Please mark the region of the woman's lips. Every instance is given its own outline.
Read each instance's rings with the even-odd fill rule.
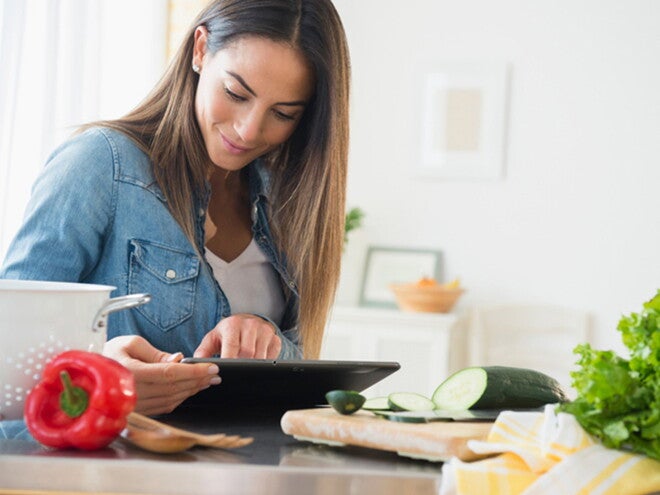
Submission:
[[[238,146],[221,134],[221,138],[224,146],[227,151],[232,154],[236,154],[236,155],[244,153],[249,151],[251,149]]]

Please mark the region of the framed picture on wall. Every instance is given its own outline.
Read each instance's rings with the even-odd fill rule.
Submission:
[[[504,149],[507,97],[508,66],[504,63],[459,61],[455,62],[432,62],[421,64],[419,116],[419,147],[420,153],[416,176],[423,178],[433,178],[453,180],[490,180],[502,178],[504,171]]]
[[[437,280],[442,280],[442,255],[440,251],[434,250],[415,249],[377,246],[370,246],[367,252],[360,293],[360,305],[375,307],[396,307],[395,297],[389,286],[394,283],[401,283],[414,282],[423,277],[435,278]]]

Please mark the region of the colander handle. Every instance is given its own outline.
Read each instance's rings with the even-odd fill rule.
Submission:
[[[150,301],[152,297],[148,294],[130,294],[123,296],[109,299],[101,308],[97,313],[94,319],[92,330],[95,332],[105,332],[107,321],[107,317],[110,313],[142,305]]]

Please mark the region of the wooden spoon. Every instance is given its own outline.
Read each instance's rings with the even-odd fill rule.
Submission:
[[[120,436],[125,440],[143,449],[160,453],[172,453],[184,451],[196,445],[225,449],[242,447],[254,442],[252,437],[243,437],[236,435],[228,436],[222,433],[209,435],[200,434],[174,427],[140,414],[132,412],[128,418],[128,424]]]

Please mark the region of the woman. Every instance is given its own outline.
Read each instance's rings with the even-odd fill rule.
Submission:
[[[56,150],[35,185],[24,223],[10,247],[0,277],[71,281],[116,285],[116,294],[147,292],[153,300],[145,306],[111,315],[106,353],[134,371],[138,394],[137,411],[149,414],[169,412],[195,392],[220,382],[217,365],[177,363],[183,355],[258,358],[317,358],[324,326],[337,286],[343,237],[348,130],[349,59],[342,24],[330,0],[215,0],[199,15],[161,81],[137,108],[121,119],[86,125],[82,132]]]

